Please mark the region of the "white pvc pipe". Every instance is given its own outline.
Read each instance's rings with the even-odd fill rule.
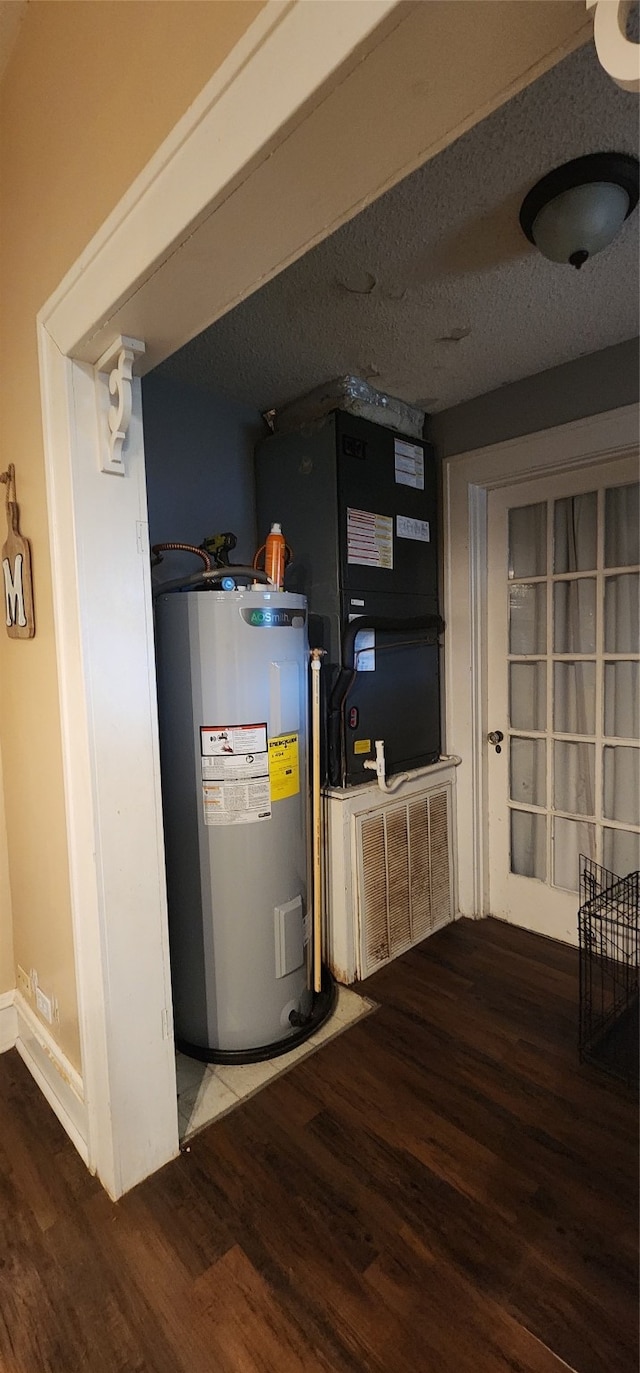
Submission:
[[[386,764],[383,740],[375,740],[376,759],[367,759],[364,763],[364,768],[376,772],[378,786],[383,793],[390,794],[399,789],[405,782],[415,779],[416,773],[403,773],[395,775],[392,782],[386,780]],[[453,764],[457,765],[462,761],[457,755],[441,756],[440,762],[449,761]]]
[[[409,777],[408,773],[398,774],[391,783],[386,780],[386,766],[383,740],[375,740],[375,747],[376,755],[375,760],[366,760],[363,767],[376,772],[378,785],[381,791],[388,794],[397,790]]]

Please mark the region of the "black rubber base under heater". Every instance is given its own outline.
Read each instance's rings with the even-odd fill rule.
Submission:
[[[283,1039],[251,1049],[232,1051],[217,1050],[207,1046],[201,1046],[176,1038],[176,1047],[179,1052],[200,1061],[227,1065],[256,1063],[284,1055],[304,1042],[319,1029],[333,1011],[337,996],[337,986],[327,967],[323,965],[321,991],[314,995],[312,1009],[308,1020]]]

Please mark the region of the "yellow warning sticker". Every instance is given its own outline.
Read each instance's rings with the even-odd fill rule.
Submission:
[[[297,795],[300,790],[298,733],[274,737],[269,740],[269,772],[271,801],[273,802]]]
[[[367,739],[359,739],[354,742],[354,754],[366,754],[371,752],[371,740]]]

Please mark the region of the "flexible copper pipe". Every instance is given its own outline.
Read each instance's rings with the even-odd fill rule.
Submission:
[[[209,555],[203,548],[186,543],[173,541],[160,543],[153,545],[151,551],[158,559],[158,561],[162,561],[161,554],[165,551],[183,551],[195,554],[203,560],[206,571],[211,570],[211,560]]]

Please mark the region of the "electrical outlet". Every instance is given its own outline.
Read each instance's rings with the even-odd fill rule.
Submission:
[[[42,1016],[48,1023],[52,1023],[53,1017],[51,998],[46,996],[38,986],[36,993],[36,1007]]]
[[[32,991],[31,980],[28,973],[18,964],[17,967],[17,984],[18,988],[25,996],[32,997]]]

